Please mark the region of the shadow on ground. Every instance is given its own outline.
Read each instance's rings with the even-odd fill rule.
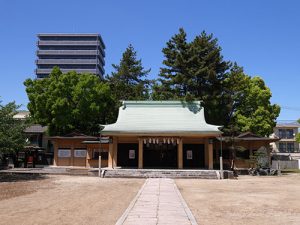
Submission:
[[[0,173],[0,182],[15,182],[22,181],[39,180],[45,179],[47,178],[46,175],[39,174],[35,174],[19,173]]]

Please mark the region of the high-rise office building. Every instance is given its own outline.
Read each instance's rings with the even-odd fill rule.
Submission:
[[[95,74],[102,78],[104,74],[104,68],[105,46],[103,40],[99,34],[84,34],[55,33],[51,34],[38,34],[37,48],[38,46],[37,55],[38,59],[36,61],[37,68],[35,72],[36,72],[37,78],[43,78],[48,76],[51,72],[54,66],[58,66],[64,74],[65,73],[71,71],[75,71],[79,73],[90,73]]]

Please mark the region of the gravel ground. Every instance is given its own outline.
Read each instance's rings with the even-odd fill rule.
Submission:
[[[300,224],[300,174],[294,174],[292,175],[286,175],[279,177],[262,177],[240,176],[238,180],[176,180],[176,183],[183,196],[199,224],[212,225],[240,224],[247,225],[258,224],[262,225],[267,224],[277,225],[288,224]]]
[[[6,199],[14,198],[15,197],[30,194],[35,192],[39,189],[49,188],[51,187],[51,183],[49,179],[46,179],[46,176],[42,176],[37,174],[28,175],[20,174],[14,174],[0,173],[0,201]]]
[[[144,179],[111,179],[107,178],[103,179],[96,177],[70,176],[48,176],[41,178],[34,178],[26,180],[13,178],[14,179],[1,179],[0,186],[0,224],[20,224],[24,225],[29,224],[84,224],[100,224],[107,225],[114,224],[126,209],[144,182]]]
[[[107,225],[114,224],[128,206],[144,182],[144,179],[100,179],[96,177],[70,176],[48,176],[0,175],[0,224],[96,224]],[[241,224],[245,225],[250,224],[300,224],[300,174],[277,177],[260,177],[242,176],[237,180],[209,180],[183,179],[175,180],[177,185],[199,224]]]

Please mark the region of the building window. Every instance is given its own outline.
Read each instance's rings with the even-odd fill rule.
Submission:
[[[294,130],[292,129],[279,129],[279,138],[286,139],[293,139],[294,137]]]
[[[71,157],[71,150],[69,149],[58,149],[58,157],[61,158],[67,158]]]
[[[100,149],[94,149],[93,152],[92,157],[93,155],[93,159],[97,159],[98,161],[99,157],[100,155],[102,160],[107,160],[108,158],[108,150],[106,149],[102,149],[100,152]]]
[[[108,152],[101,152],[101,159],[104,160],[108,160]]]
[[[236,152],[236,157],[240,159],[249,159],[250,157],[250,151],[248,149],[240,148],[242,149],[238,149]]]
[[[295,151],[294,147],[294,143],[287,143],[287,152],[292,153]]]
[[[93,151],[92,158],[94,159],[98,159],[100,155],[99,149],[94,149]]]
[[[285,138],[286,134],[285,135],[285,130],[283,129],[279,129],[279,138]]]
[[[286,151],[286,143],[281,143],[283,142],[279,143],[279,152],[285,153]]]
[[[286,132],[286,138],[289,139],[293,139],[294,138],[294,134],[293,129],[287,129]]]
[[[74,152],[74,157],[81,158],[85,158],[86,156],[86,149],[75,149]]]

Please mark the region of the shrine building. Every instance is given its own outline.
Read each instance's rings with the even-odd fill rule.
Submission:
[[[213,139],[221,135],[220,126],[211,125],[206,123],[204,115],[204,109],[199,101],[190,102],[174,101],[124,101],[119,110],[118,118],[115,124],[104,125],[104,129],[101,131],[101,135],[109,137],[111,140],[108,145],[108,168],[164,168],[169,169],[173,168],[183,169],[188,168],[213,169]]]

